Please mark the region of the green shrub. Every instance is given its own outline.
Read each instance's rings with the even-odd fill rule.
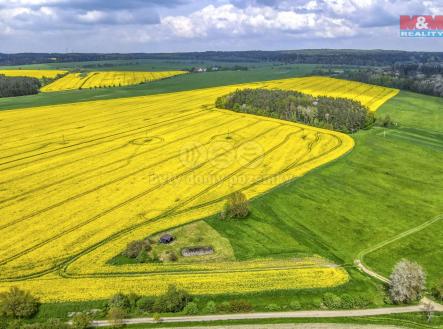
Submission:
[[[148,252],[146,250],[142,250],[137,256],[136,259],[135,257],[136,262],[140,263],[144,263],[148,262],[150,258],[149,257]]]
[[[137,308],[137,302],[140,298],[141,297],[137,294],[132,292],[127,295],[127,297],[129,302],[129,306],[131,310],[133,310]]]
[[[325,293],[322,299],[323,305],[330,309],[337,309],[341,308],[342,301],[341,298],[336,295],[332,293]]]
[[[136,258],[143,251],[147,251],[151,250],[151,245],[148,239],[144,240],[138,240],[132,241],[128,243],[126,249],[122,254],[130,258]]]
[[[12,287],[6,292],[0,293],[0,316],[4,316],[14,318],[29,318],[36,314],[38,310],[39,306],[39,301],[28,292],[20,289],[16,287]]]
[[[289,305],[292,310],[300,310],[302,307],[299,301],[295,300],[296,301],[291,301],[290,305]]]
[[[356,307],[356,302],[353,296],[352,296],[348,294],[344,294],[340,296],[341,300],[341,303],[340,308],[349,309],[357,308]]]
[[[194,315],[198,313],[199,312],[198,305],[194,302],[189,302],[184,308],[183,310],[185,314],[190,315]]]
[[[203,312],[208,314],[212,314],[217,312],[217,307],[215,302],[213,301],[208,301],[206,305],[203,311]]]
[[[128,296],[122,293],[118,293],[114,295],[111,298],[108,302],[109,307],[111,308],[113,307],[125,309],[129,309],[131,305],[129,300]]]
[[[137,302],[137,308],[142,311],[150,313],[153,311],[153,308],[155,301],[153,298],[145,297],[141,297]]]
[[[170,285],[166,293],[158,297],[153,306],[154,312],[178,312],[182,311],[187,304],[192,300],[191,296],[184,290],[179,290],[174,286]]]
[[[89,314],[83,313],[77,313],[72,319],[72,328],[75,329],[84,329],[89,328],[92,320],[92,318]]]
[[[281,309],[282,308],[278,305],[273,303],[274,304],[268,304],[265,308],[266,310],[271,312],[280,311]]]
[[[220,313],[229,313],[230,311],[230,303],[226,301],[224,302],[223,302],[217,306],[217,311]]]
[[[355,308],[365,308],[372,304],[371,300],[364,296],[357,296],[355,297],[354,298],[354,304]]]
[[[252,306],[248,301],[242,300],[234,300],[229,302],[229,311],[233,313],[244,313],[251,312],[252,310]]]
[[[109,309],[108,313],[108,317],[107,315],[108,320],[113,327],[122,327],[123,325],[123,319],[126,317],[127,313],[125,309],[120,307],[113,306]]]
[[[221,219],[232,219],[230,218],[238,219],[242,219],[247,217],[249,213],[249,203],[247,198],[245,194],[241,192],[234,192],[228,196],[228,197],[223,210],[221,214]]]

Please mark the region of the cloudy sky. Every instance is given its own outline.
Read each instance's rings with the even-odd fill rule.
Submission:
[[[0,0],[0,52],[161,52],[223,50],[266,50],[316,48],[400,49],[404,50],[443,51],[443,38],[399,38],[399,15],[443,14],[443,0],[295,0],[289,1],[267,0],[220,0],[216,1],[166,0]]]

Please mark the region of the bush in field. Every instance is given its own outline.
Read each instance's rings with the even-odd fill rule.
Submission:
[[[329,309],[337,309],[341,308],[342,303],[342,299],[336,295],[332,293],[325,293],[323,296],[322,301],[324,306],[325,306]]]
[[[235,192],[230,194],[226,202],[223,210],[221,216],[222,219],[228,219],[233,218],[238,219],[242,219],[247,217],[249,213],[249,203],[247,198],[244,193],[240,192]]]
[[[268,304],[265,308],[266,310],[271,312],[280,311],[281,309],[282,308],[278,305],[273,303],[274,304]]]
[[[131,258],[137,258],[143,251],[147,251],[151,250],[151,245],[148,239],[144,240],[138,240],[132,241],[128,243],[126,249],[123,253],[123,255],[128,257]]]
[[[75,329],[86,329],[90,327],[92,321],[92,317],[88,314],[84,313],[77,313],[72,319],[72,328]]]
[[[230,311],[230,303],[226,301],[221,303],[217,306],[217,312],[222,313],[229,313]]]
[[[36,314],[38,310],[39,306],[39,301],[28,292],[20,289],[16,287],[12,287],[6,292],[0,293],[0,316],[3,316],[15,318],[29,318]]]
[[[212,314],[217,312],[217,307],[215,302],[213,301],[209,301],[206,305],[204,309],[203,310],[204,313]]]
[[[188,315],[194,315],[198,313],[199,312],[198,305],[194,302],[190,302],[184,307],[183,312]]]
[[[298,310],[302,309],[301,303],[298,301],[292,301],[289,306],[290,306],[290,309],[294,310]]]
[[[248,301],[242,300],[234,300],[229,302],[229,311],[233,313],[244,313],[251,312],[252,310],[252,306]]]
[[[113,295],[109,301],[108,302],[109,307],[112,308],[112,307],[124,309],[130,309],[131,304],[129,299],[128,296],[122,293],[118,293],[114,295]]]
[[[107,318],[113,327],[122,327],[123,325],[123,319],[126,317],[127,313],[125,309],[118,307],[117,307],[114,306],[109,309]]]
[[[127,295],[127,296],[129,303],[130,306],[129,306],[131,310],[135,310],[137,307],[137,303],[140,298],[142,298],[137,294],[132,292]]]
[[[390,278],[389,294],[391,299],[394,303],[409,303],[420,299],[425,286],[425,274],[421,266],[414,262],[411,262],[407,260],[402,260],[396,264]]]
[[[192,299],[190,295],[184,290],[177,289],[177,287],[170,285],[166,293],[158,297],[153,306],[153,311],[161,313],[164,312],[178,312],[182,311],[185,307]]]
[[[153,298],[145,297],[141,297],[137,302],[137,308],[142,311],[150,313],[153,312],[153,308],[155,301]]]

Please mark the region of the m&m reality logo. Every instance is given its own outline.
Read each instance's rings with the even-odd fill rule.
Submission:
[[[443,37],[443,15],[424,15],[418,16],[400,15],[400,37]]]

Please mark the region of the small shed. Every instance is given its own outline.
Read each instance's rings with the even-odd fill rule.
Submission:
[[[170,234],[165,234],[161,236],[159,242],[164,244],[168,244],[171,243],[174,239],[174,237]]]

